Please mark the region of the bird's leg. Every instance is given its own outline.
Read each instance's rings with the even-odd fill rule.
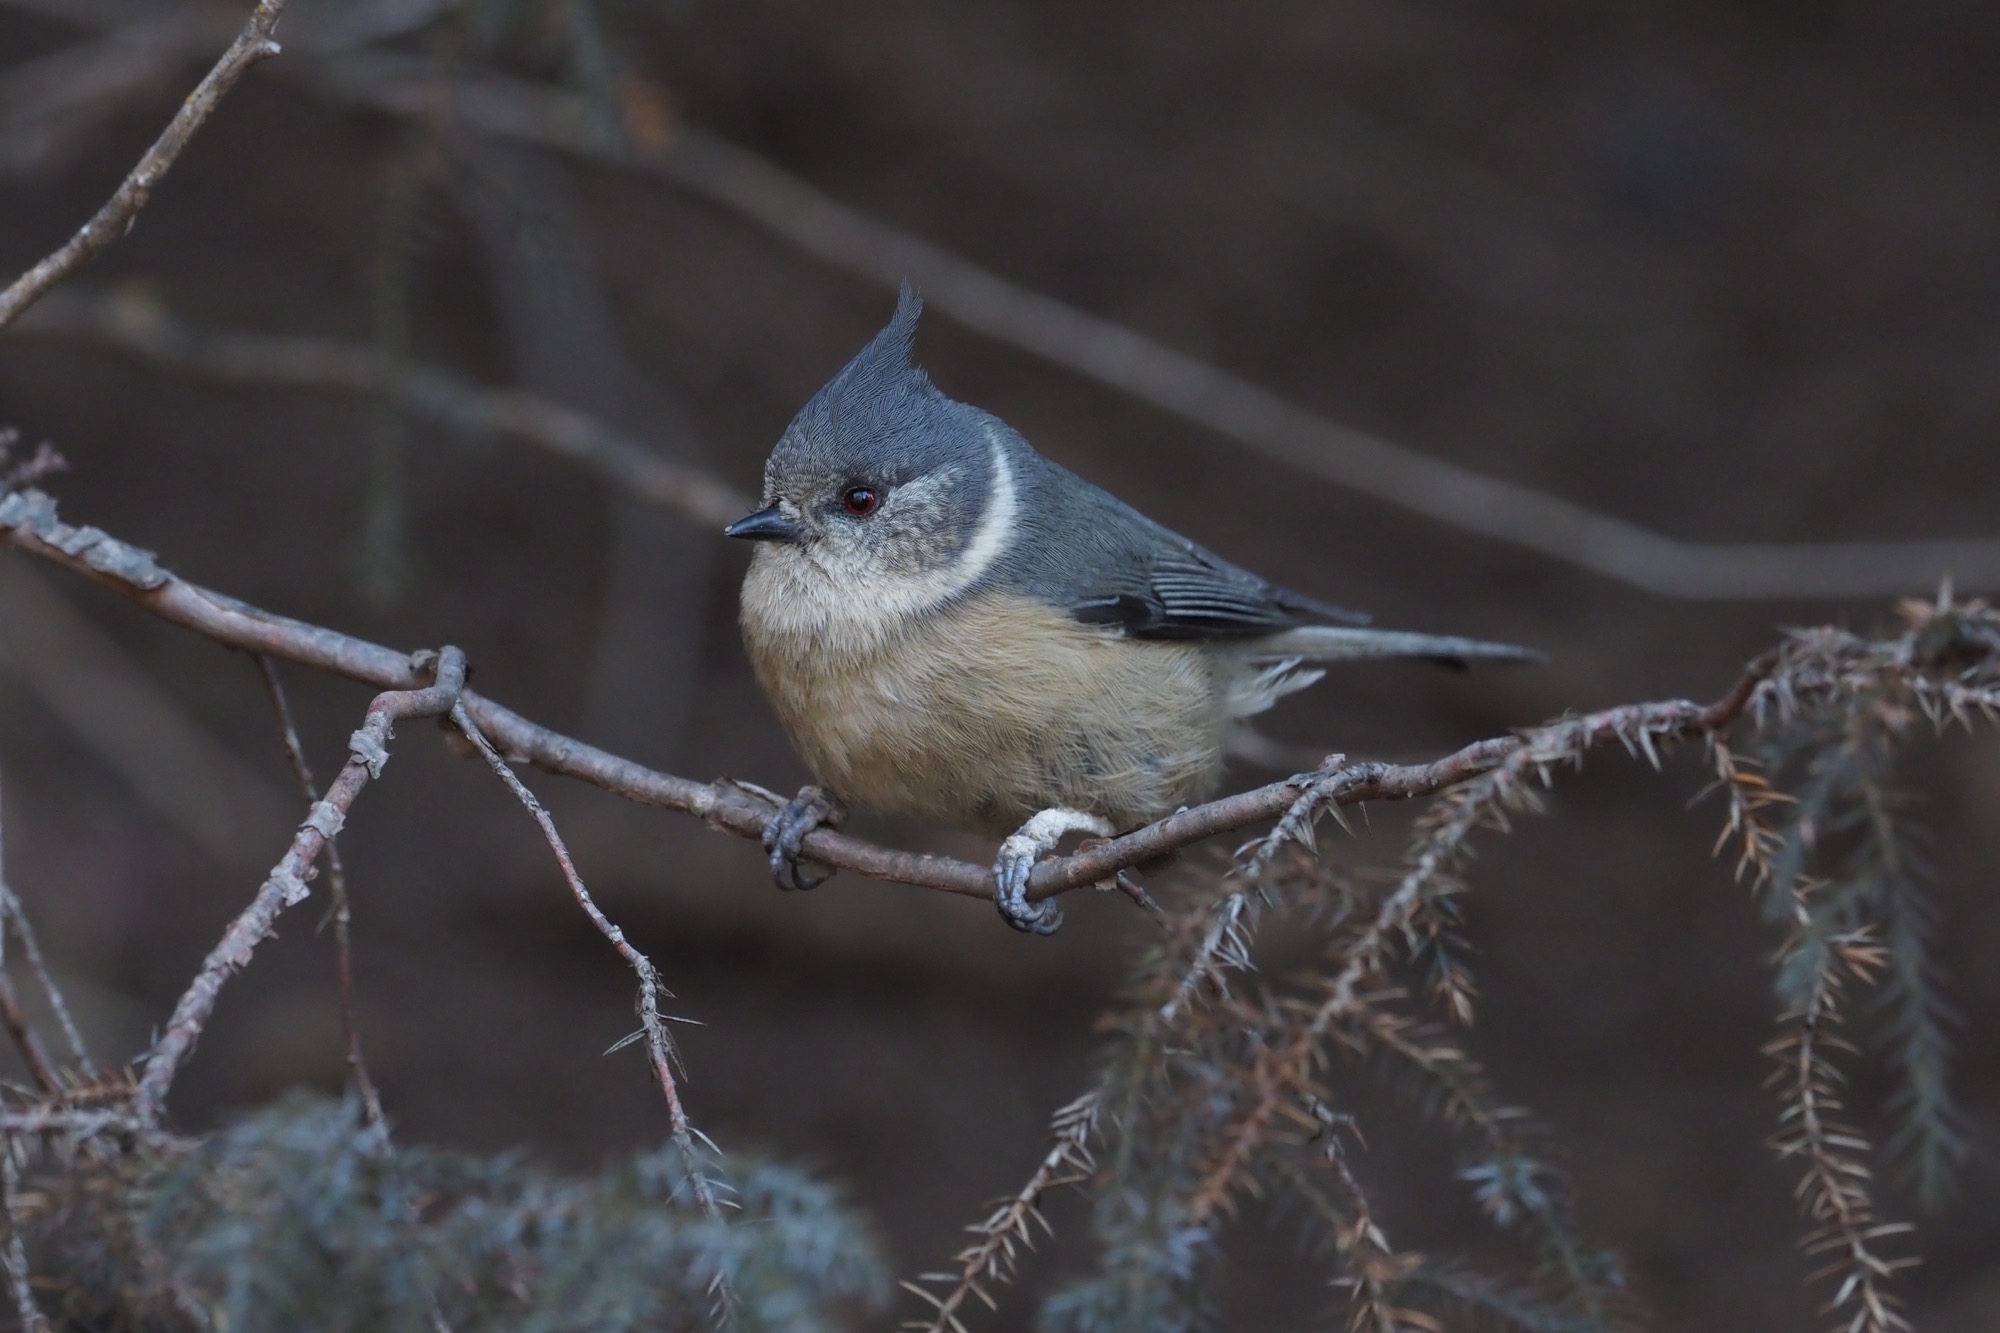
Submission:
[[[1026,896],[1027,883],[1036,861],[1054,849],[1067,833],[1082,831],[1109,837],[1115,829],[1100,816],[1065,808],[1050,808],[1037,813],[1002,843],[994,868],[997,907],[1004,920],[1016,930],[1049,936],[1059,929],[1064,917],[1053,898],[1030,904]]]
[[[767,853],[774,880],[781,891],[810,890],[829,880],[835,871],[801,856],[801,843],[815,828],[836,826],[844,814],[838,802],[819,787],[807,785],[773,817],[762,835],[762,846]],[[826,873],[814,874],[805,867],[817,867]]]

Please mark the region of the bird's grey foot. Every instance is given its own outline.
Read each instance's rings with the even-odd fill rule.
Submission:
[[[804,839],[818,827],[836,825],[843,814],[838,803],[820,788],[810,785],[805,787],[771,819],[762,836],[762,846],[767,853],[774,880],[781,891],[810,890],[832,878],[834,870],[801,856],[801,847]]]
[[[1107,837],[1115,830],[1100,816],[1070,809],[1052,808],[1037,813],[1002,843],[994,868],[997,907],[1004,921],[1016,930],[1048,936],[1059,931],[1064,917],[1053,898],[1031,904],[1026,895],[1028,880],[1035,864],[1069,833],[1081,831]]]

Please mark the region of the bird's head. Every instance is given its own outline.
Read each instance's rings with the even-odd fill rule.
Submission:
[[[968,585],[989,567],[1011,538],[1019,501],[1010,452],[1017,437],[993,416],[941,394],[911,361],[911,344],[922,303],[905,285],[892,321],[803,406],[765,462],[762,507],[724,530],[727,535],[770,544],[770,559],[797,559],[851,588],[854,596],[885,598],[912,611],[942,600]]]

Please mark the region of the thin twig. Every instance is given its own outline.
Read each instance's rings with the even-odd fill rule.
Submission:
[[[61,1091],[61,1083],[48,1050],[27,1016],[9,976],[0,971],[0,1024],[4,1024],[31,1077],[43,1091],[53,1094]]]
[[[77,1069],[86,1076],[94,1076],[98,1069],[89,1054],[80,1029],[69,1008],[61,990],[56,984],[43,956],[35,933],[17,897],[10,896],[8,905],[9,919],[15,937],[21,944],[23,954],[54,1015],[68,1045]]]
[[[5,1021],[39,1085],[54,1092],[60,1085],[45,1045],[27,1021],[5,967],[5,945],[9,936],[19,941],[28,967],[44,994],[70,1048],[77,1069],[88,1078],[97,1072],[75,1020],[43,957],[34,929],[18,896],[13,892],[5,873],[4,844],[0,842],[0,991],[0,1006],[5,1010]],[[0,816],[0,837],[4,837],[4,818]]]
[[[383,687],[405,690],[423,683],[408,657],[387,647],[263,611],[181,579],[162,568],[151,554],[92,528],[63,524],[49,496],[29,489],[0,497],[0,540],[120,592],[151,612],[221,643]],[[650,769],[532,722],[468,689],[462,701],[477,726],[507,757],[586,781],[635,801],[695,815],[721,831],[759,840],[777,809],[765,795],[736,783],[703,784]],[[1321,773],[1295,777],[1176,813],[1128,834],[1036,866],[1028,895],[1037,900],[1079,889],[1220,833],[1240,829],[1286,812]],[[975,897],[993,896],[991,868],[947,857],[894,850],[822,827],[805,838],[802,851],[812,859],[871,878]],[[1432,795],[1486,774],[1520,750],[1526,742],[1519,734],[1479,741],[1426,765],[1357,765],[1346,771],[1328,803],[1341,806]],[[1725,696],[1705,708],[1682,701],[1633,705],[1592,715],[1588,744],[1604,744],[1630,728],[1664,728],[1657,734],[1690,736],[1721,729],[1740,716],[1770,664],[1760,658]]]
[[[688,1183],[701,1213],[714,1225],[725,1225],[721,1204],[695,1141],[697,1137],[719,1156],[713,1141],[694,1127],[681,1100],[675,1070],[680,1060],[658,1003],[662,995],[671,995],[660,982],[657,968],[600,909],[585,885],[551,816],[480,730],[461,699],[449,710],[452,721],[537,823],[576,902],[596,928],[631,966],[640,983],[636,1007],[650,1066],[668,1107],[671,1138],[680,1154]],[[736,1301],[726,1270],[716,1268],[709,1288],[723,1324]]]
[[[0,1022],[4,1024],[30,1074],[44,1091],[54,1093],[60,1091],[60,1084],[45,1045],[27,1017],[6,968],[5,947],[16,904],[6,878],[4,848],[4,801],[0,799]]]
[[[249,67],[280,52],[270,35],[288,0],[260,0],[240,34],[185,101],[165,129],[98,212],[62,247],[42,259],[0,294],[0,329],[10,324],[44,294],[128,231],[156,186],[221,100]]]
[[[451,708],[451,719],[536,821],[555,858],[575,900],[592,923],[633,969],[640,983],[637,1007],[653,1072],[668,1105],[673,1140],[683,1156],[692,1188],[703,1213],[714,1221],[722,1220],[718,1201],[703,1168],[694,1139],[696,1133],[684,1109],[674,1071],[679,1058],[657,1001],[669,993],[660,982],[656,967],[601,910],[588,891],[550,815],[479,728],[462,701]]]
[[[259,852],[246,846],[245,831],[288,828],[297,815],[293,791],[245,763],[116,637],[79,609],[74,589],[61,589],[44,573],[18,561],[0,568],[0,660],[49,713],[152,808],[164,816],[219,866],[239,875],[263,870]]]
[[[351,938],[351,908],[345,871],[336,838],[327,838],[323,853],[327,864],[331,902],[330,918],[334,932],[339,1016],[350,1075],[361,1098],[366,1123],[377,1126],[384,1120],[379,1096],[363,1057],[355,1011]],[[270,656],[259,654],[255,659],[279,725],[280,737],[296,779],[309,805],[319,801],[319,791],[304,752],[282,683]]]
[[[338,832],[361,789],[388,763],[386,744],[398,720],[444,714],[456,704],[463,689],[466,662],[459,649],[448,647],[410,667],[412,673],[427,669],[435,683],[418,688],[384,691],[369,704],[364,725],[349,738],[349,758],[321,800],[315,802],[285,853],[248,906],[228,928],[182,996],[150,1054],[132,1105],[143,1121],[156,1122],[180,1064],[193,1049],[228,977],[248,963],[256,946],[269,935],[279,913],[309,896],[307,880],[325,843]]]
[[[80,1108],[57,1101],[21,1109],[0,1111],[0,1134],[9,1137],[61,1134],[77,1141],[108,1133],[148,1138],[158,1137],[158,1129],[142,1121],[128,1107]]]

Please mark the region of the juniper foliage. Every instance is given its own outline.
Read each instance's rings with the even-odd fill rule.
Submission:
[[[1296,782],[1301,797],[1270,834],[1239,849],[1228,869],[1169,900],[1168,939],[1148,954],[1105,1024],[1113,1040],[1086,1100],[1099,1109],[1080,1139],[1073,1118],[1053,1139],[1091,1167],[1060,1179],[1039,1171],[1005,1210],[1034,1214],[1047,1190],[1074,1183],[1092,1192],[1093,1268],[1046,1299],[1039,1324],[1048,1333],[1211,1328],[1221,1240],[1246,1195],[1300,1229],[1336,1292],[1346,1328],[1381,1333],[1481,1327],[1527,1333],[1601,1333],[1643,1325],[1616,1253],[1581,1234],[1571,1183],[1549,1134],[1528,1111],[1504,1101],[1462,1040],[1477,1005],[1457,908],[1475,843],[1546,807],[1545,789],[1594,749],[1614,743],[1658,769],[1671,747],[1701,744],[1726,800],[1724,838],[1780,935],[1774,979],[1781,1011],[1773,1084],[1783,1099],[1774,1150],[1800,1167],[1807,1250],[1834,1291],[1827,1310],[1848,1333],[1896,1333],[1909,1327],[1890,1285],[1914,1259],[1896,1250],[1908,1228],[1879,1214],[1872,1192],[1868,1141],[1840,1105],[1848,1049],[1837,1034],[1852,992],[1870,991],[1874,1054],[1897,1079],[1889,1148],[1922,1204],[1942,1200],[1967,1152],[1964,1118],[1950,1095],[1951,1012],[1931,952],[1937,926],[1906,798],[1893,783],[1896,755],[1922,731],[2000,722],[2000,613],[1946,593],[1902,605],[1903,629],[1876,640],[1833,629],[1800,630],[1750,666],[1736,693],[1706,709],[1687,703],[1641,705],[1557,721],[1528,731],[1499,765],[1443,792],[1417,823],[1401,866],[1384,877],[1350,873],[1320,856],[1314,827],[1368,768],[1336,757]],[[1512,1272],[1479,1268],[1463,1257],[1399,1252],[1378,1219],[1343,1093],[1364,1078],[1403,1092],[1458,1145],[1458,1178],[1520,1260]],[[1018,1256],[972,1245],[956,1269],[909,1284],[932,1308],[912,1329],[967,1333],[964,1298],[1012,1275]],[[1276,921],[1322,940],[1312,962],[1271,970],[1259,934]]]
[[[685,1171],[672,1148],[632,1157],[587,1180],[557,1176],[511,1154],[492,1157],[390,1145],[385,1128],[367,1122],[356,1101],[295,1097],[241,1121],[208,1141],[132,1152],[99,1141],[57,1159],[43,1158],[21,1205],[22,1224],[48,1309],[66,1327],[115,1330],[216,1328],[547,1333],[734,1328],[749,1333],[834,1333],[882,1307],[890,1285],[875,1242],[834,1189],[789,1166],[742,1157],[732,1159],[738,1206],[727,1225],[705,1218],[685,1197]],[[724,1282],[735,1295],[730,1309],[717,1310],[715,1294]]]

